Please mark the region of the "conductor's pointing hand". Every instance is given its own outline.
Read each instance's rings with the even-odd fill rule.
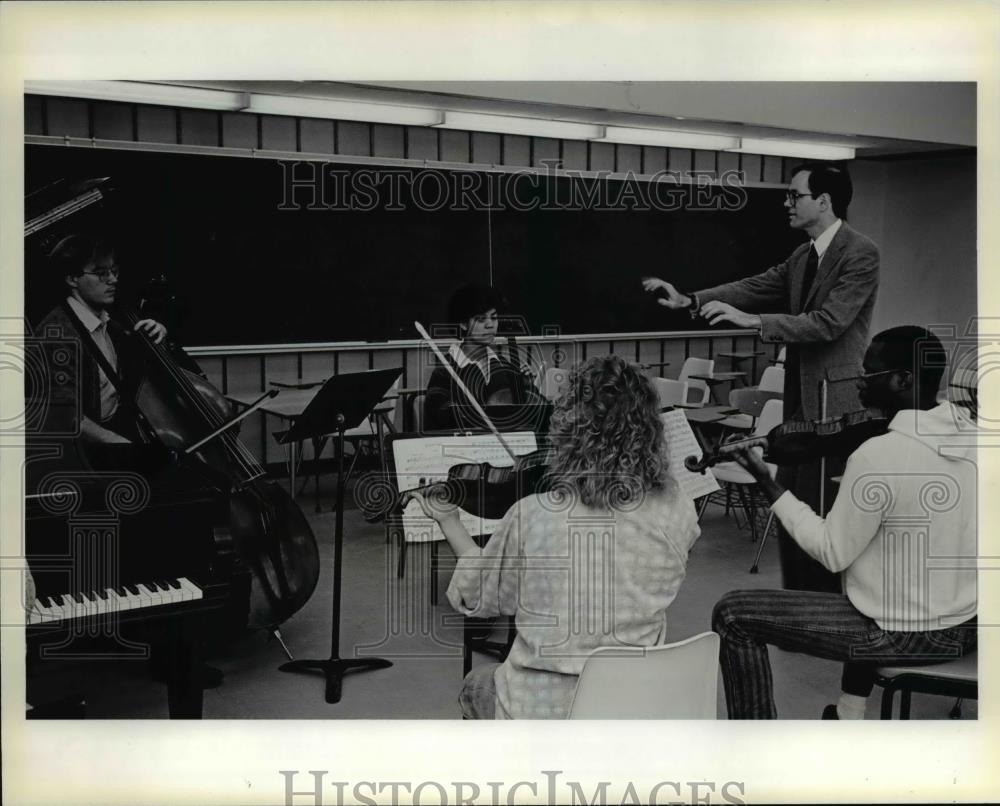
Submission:
[[[690,297],[680,293],[671,283],[654,277],[643,277],[642,282],[643,289],[647,292],[656,294],[658,304],[673,309],[687,308],[691,303]]]

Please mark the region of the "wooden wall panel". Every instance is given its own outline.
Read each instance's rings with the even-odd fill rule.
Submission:
[[[642,147],[635,145],[628,145],[620,144],[616,146],[617,156],[616,160],[617,164],[616,170],[621,173],[630,172],[637,174],[642,173]]]
[[[779,183],[782,182],[782,158],[773,156],[764,156],[763,161],[763,181]]]
[[[215,111],[195,109],[184,109],[179,112],[180,126],[180,139],[182,144],[202,146],[219,146],[221,140],[219,130],[219,114]]]
[[[131,104],[95,102],[92,107],[94,137],[104,139],[132,141],[135,135],[133,114],[134,108]]]
[[[741,168],[744,172],[746,181],[751,182],[757,182],[761,181],[763,173],[763,161],[761,155],[744,154],[740,154],[740,160]]]
[[[645,174],[649,175],[668,170],[668,151],[666,147],[642,146],[643,164],[643,170]]]
[[[300,144],[302,152],[311,153],[334,154],[334,121],[304,118],[300,121]]]
[[[167,107],[139,105],[137,109],[137,137],[140,142],[167,143],[171,144],[177,142],[177,117],[176,110]]]
[[[44,98],[37,96],[25,96],[25,105],[24,109],[25,121],[25,134],[42,135],[46,134],[45,127],[45,107]]]
[[[694,170],[698,172],[702,172],[714,174],[717,170],[716,159],[716,152],[699,149],[694,151]]]
[[[405,158],[405,153],[404,147],[405,143],[404,127],[394,125],[374,124],[372,134],[373,156],[393,158]]]
[[[608,171],[610,172],[615,170],[615,148],[614,144],[608,143],[595,143],[589,143],[590,154],[589,157],[589,170],[594,171]]]
[[[263,149],[279,151],[298,151],[296,118],[266,115],[260,117],[261,127],[261,145]]]
[[[517,135],[505,135],[501,135],[502,151],[502,164],[512,166],[518,166],[529,167],[531,164],[531,138]]]
[[[48,98],[46,108],[48,127],[48,134],[54,136],[91,137],[89,106],[87,101],[78,99],[62,98]]]
[[[439,132],[435,129],[416,127],[407,127],[407,150],[406,157],[410,159],[429,160],[434,161],[439,159],[438,136]]]
[[[371,156],[370,141],[370,128],[368,124],[349,121],[340,121],[336,123],[337,129],[336,145],[338,154],[360,156]]]
[[[256,115],[250,115],[242,113],[223,113],[221,117],[222,133],[222,146],[229,148],[241,148],[254,149],[259,148],[258,127],[258,119]]]
[[[470,162],[472,158],[471,153],[471,136],[469,132],[450,130],[442,130],[439,135],[440,156],[443,161],[465,163]]]
[[[550,169],[558,164],[559,158],[559,140],[550,138],[533,138],[532,166],[537,168]]]
[[[691,171],[693,164],[693,157],[691,149],[669,148],[668,151],[669,155],[668,162],[670,171],[681,174],[686,174]]]
[[[562,142],[562,154],[563,168],[567,170],[574,170],[585,171],[588,167],[588,150],[586,141],[570,140],[566,140]]]
[[[492,133],[472,132],[472,161],[478,164],[495,165],[501,163],[501,152],[500,147],[501,135]]]
[[[717,169],[720,177],[729,172],[738,172],[740,168],[739,154],[730,152],[718,152]]]

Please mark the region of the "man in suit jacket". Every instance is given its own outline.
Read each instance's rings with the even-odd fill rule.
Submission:
[[[53,374],[49,381],[50,414],[69,411],[76,420],[75,427],[84,442],[106,444],[131,442],[136,435],[134,419],[120,396],[132,392],[141,376],[140,357],[128,342],[127,331],[110,317],[109,310],[115,303],[119,274],[112,245],[90,235],[70,235],[59,242],[48,256],[52,271],[65,282],[66,298],[50,311],[37,327],[36,332],[45,344],[57,345],[68,340],[79,344],[80,363]],[[167,335],[164,326],[151,318],[136,322],[135,329],[143,331],[158,343]],[[106,373],[96,355],[96,350],[101,353],[124,387],[120,390]],[[65,433],[64,427],[48,429]]]
[[[853,191],[849,175],[842,166],[811,162],[795,168],[785,201],[791,227],[806,232],[811,240],[797,248],[787,260],[759,274],[744,279],[691,293],[680,292],[670,283],[651,277],[644,281],[645,290],[664,293],[657,302],[671,309],[688,309],[713,323],[760,329],[762,340],[787,345],[784,403],[785,420],[815,420],[821,416],[820,383],[824,378],[833,381],[858,375],[866,347],[879,279],[879,251],[873,242],[844,222]],[[804,554],[783,531],[779,531],[784,582],[787,588],[839,591],[839,580]],[[783,483],[809,503],[818,502],[819,466],[781,469]],[[858,407],[853,383],[829,383],[826,414],[833,418]],[[778,309],[777,313],[753,313]]]

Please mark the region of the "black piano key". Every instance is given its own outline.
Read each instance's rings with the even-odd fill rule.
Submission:
[[[164,580],[158,580],[154,582],[157,590],[165,593],[169,592],[169,587]]]
[[[96,590],[95,593],[97,597],[104,601],[108,600],[108,595],[106,590]]]
[[[125,587],[127,592],[133,596],[140,596],[140,590],[136,585],[132,584],[126,584]]]
[[[65,603],[63,594],[57,594],[50,597],[50,598],[54,603],[60,607],[64,606]]]
[[[181,590],[181,585],[177,579],[167,580],[168,586],[174,590]]]
[[[117,595],[121,597],[124,597],[128,595],[128,592],[125,585],[119,585],[114,590]]]
[[[52,597],[44,596],[38,596],[38,601],[42,607],[47,608],[53,607],[54,603]]]

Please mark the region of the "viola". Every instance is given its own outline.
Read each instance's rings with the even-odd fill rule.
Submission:
[[[247,627],[273,630],[301,608],[313,593],[319,578],[319,554],[315,537],[303,513],[288,493],[276,483],[262,481],[265,471],[230,428],[199,446],[190,456],[229,496],[229,536],[237,553],[251,572]],[[163,344],[156,344],[141,331],[133,333],[144,350],[146,374],[139,385],[135,403],[148,436],[177,455],[223,426],[230,419],[231,407],[221,392],[204,378],[180,366]],[[131,328],[141,318],[133,312],[125,316]]]
[[[735,451],[743,448],[764,447],[764,460],[779,465],[796,465],[827,457],[846,458],[869,439],[887,433],[889,420],[883,413],[875,410],[862,410],[847,413],[837,418],[813,421],[791,421],[777,426],[765,435],[759,435],[723,444],[700,457],[690,456],[684,460],[685,467],[692,472],[701,472],[721,461],[731,460]]]
[[[360,481],[357,498],[364,518],[369,522],[375,522],[401,510],[413,493],[419,493],[432,500],[446,501],[476,516],[491,519],[500,519],[516,500],[544,490],[549,448],[542,448],[528,454],[517,456],[512,466],[497,467],[487,463],[463,463],[450,466],[446,479],[398,492],[390,496],[373,495],[366,482]]]

